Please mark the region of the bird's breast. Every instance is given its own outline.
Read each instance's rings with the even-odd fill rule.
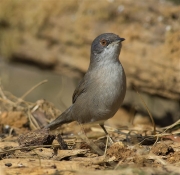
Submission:
[[[92,85],[95,99],[98,98],[100,99],[101,103],[105,103],[106,107],[107,106],[119,105],[120,106],[124,98],[126,90],[126,80],[125,73],[122,66],[119,62],[115,63],[112,63],[108,65],[100,67],[96,72],[96,77],[94,77],[94,85]]]
[[[116,63],[118,64],[112,64],[104,65],[98,68],[92,70],[86,74],[86,79],[88,79],[88,85],[85,90],[77,99],[74,105],[73,106],[73,116],[78,116],[78,121],[82,123],[92,122],[97,121],[106,120],[112,117],[117,111],[123,101],[125,95],[126,87],[126,83],[125,74],[123,68],[120,63]]]

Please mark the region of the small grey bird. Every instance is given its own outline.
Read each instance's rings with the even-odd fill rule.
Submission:
[[[108,134],[104,126],[104,121],[112,117],[117,111],[122,103],[125,96],[126,90],[126,78],[124,70],[119,60],[119,57],[122,45],[121,42],[125,40],[124,38],[120,38],[118,35],[111,33],[105,33],[100,35],[92,42],[91,49],[90,64],[88,69],[85,75],[75,90],[72,99],[73,104],[59,116],[53,121],[45,127],[51,130],[55,129],[63,124],[68,123],[74,121],[78,121],[79,123],[83,123],[98,122],[106,134]]]

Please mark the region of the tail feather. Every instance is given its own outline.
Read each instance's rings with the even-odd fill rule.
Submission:
[[[73,121],[71,115],[71,107],[70,107],[66,110],[59,116],[53,121],[47,125],[46,124],[45,128],[50,128],[48,129],[53,130],[57,128],[63,124],[72,122]]]

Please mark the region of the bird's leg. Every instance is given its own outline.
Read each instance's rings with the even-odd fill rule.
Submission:
[[[79,126],[80,124],[82,134],[77,134],[83,139],[81,140],[85,140],[86,143],[96,152],[100,155],[101,155],[105,154],[103,152],[95,143],[88,139],[88,138],[84,130],[84,128],[82,124],[78,122]]]
[[[104,131],[106,135],[106,136],[112,145],[114,142],[113,140],[112,140],[104,126],[104,124],[99,124]]]

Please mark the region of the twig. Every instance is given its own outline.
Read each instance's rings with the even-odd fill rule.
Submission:
[[[165,132],[170,129],[179,124],[180,124],[180,118],[179,120],[172,124],[161,129],[165,129],[164,132]]]
[[[23,99],[36,88],[41,85],[47,82],[49,80],[44,80],[40,82],[34,86],[29,90],[21,97],[20,96],[19,101],[16,102],[18,103]]]
[[[0,94],[2,97],[2,98],[6,100],[7,98],[3,92],[2,88],[1,87],[1,79],[0,81]]]
[[[153,131],[155,135],[156,133],[156,126],[153,118],[148,107],[142,97],[139,93],[135,87],[134,87],[138,95],[141,100],[141,101],[144,105],[149,115],[153,126]]]
[[[1,79],[0,81],[0,94],[2,97],[2,101],[6,101],[12,105],[15,106],[15,103],[8,99],[5,95],[1,87]]]
[[[81,127],[81,131],[83,131],[83,134],[81,135],[79,135],[82,139],[86,141],[86,142],[94,151],[100,155],[103,155],[104,153],[98,146],[88,139],[88,138],[85,132],[84,133],[84,129],[82,125],[82,124],[79,123],[79,124]]]
[[[27,150],[31,149],[32,150],[38,148],[47,148],[45,147],[49,148],[47,147],[59,146],[59,144],[55,144],[51,145],[41,145],[29,146],[25,146],[27,147],[21,146],[15,147],[11,149],[7,150],[5,150],[1,148],[1,150],[2,150],[4,151],[0,151],[0,154],[9,153],[9,152],[23,149],[29,149]]]
[[[30,122],[30,126],[31,124],[33,128],[36,129],[40,129],[40,128],[37,122],[33,116],[32,115],[30,111],[28,109],[28,117]]]
[[[105,148],[104,155],[106,155],[108,142],[109,139],[107,135],[106,137],[106,144]]]
[[[7,98],[6,99],[2,98],[0,98],[0,101],[4,101],[3,102],[5,101],[13,106],[13,107],[17,105],[12,101]]]

